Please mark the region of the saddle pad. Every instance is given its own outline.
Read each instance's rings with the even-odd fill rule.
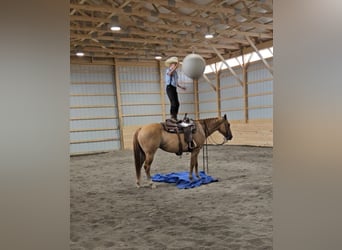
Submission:
[[[192,183],[189,179],[189,171],[179,172],[166,174],[156,174],[152,177],[152,181],[157,182],[176,183],[176,186],[180,189],[186,189],[198,187],[202,185],[207,184],[213,182],[217,182],[218,180],[208,175],[206,175],[204,171],[199,171],[200,179],[197,179],[197,178],[193,172],[193,178]]]

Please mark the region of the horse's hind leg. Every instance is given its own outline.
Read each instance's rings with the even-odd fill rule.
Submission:
[[[146,157],[144,167],[146,174],[147,179],[149,182],[149,186],[150,184],[152,188],[156,188],[156,186],[153,182],[151,178],[150,171],[151,165],[153,161],[154,157],[154,154],[148,153],[147,152]]]

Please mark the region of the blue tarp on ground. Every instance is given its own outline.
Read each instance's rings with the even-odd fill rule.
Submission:
[[[204,171],[199,171],[200,179],[198,179],[193,173],[193,179],[191,182],[189,179],[189,172],[185,171],[184,172],[180,172],[165,174],[156,174],[152,177],[152,181],[158,182],[175,183],[176,183],[176,186],[180,189],[185,189],[197,187],[201,185],[207,184],[213,182],[217,182],[218,180],[210,176],[206,175]]]

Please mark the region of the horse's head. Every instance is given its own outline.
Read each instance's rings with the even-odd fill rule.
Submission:
[[[233,138],[230,128],[230,123],[228,122],[226,114],[222,117],[222,121],[223,121],[219,127],[218,130],[225,138],[227,140],[231,140]]]

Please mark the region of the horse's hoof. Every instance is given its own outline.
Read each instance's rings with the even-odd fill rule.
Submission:
[[[151,182],[150,185],[152,189],[153,189],[157,188],[156,184],[153,182]]]
[[[140,188],[140,185],[138,184],[136,184],[136,188]]]

